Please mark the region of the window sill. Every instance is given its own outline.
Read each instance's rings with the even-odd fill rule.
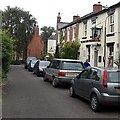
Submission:
[[[87,39],[87,37],[85,36],[83,37],[81,38],[83,39]]]
[[[114,36],[116,34],[113,32],[111,33],[106,34],[107,37]]]

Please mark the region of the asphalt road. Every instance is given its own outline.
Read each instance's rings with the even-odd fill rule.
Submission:
[[[90,108],[89,102],[86,101],[80,98],[73,98],[69,97],[69,93],[68,88],[62,87],[57,88],[53,88],[51,84],[48,82],[44,82],[42,77],[38,77],[27,71],[24,67],[20,65],[21,66],[12,66],[8,75],[9,82],[5,88],[3,88],[4,93],[2,101],[2,117],[5,118],[118,118],[120,109],[115,107],[109,107],[111,108],[105,107],[101,112],[97,113],[93,112]]]

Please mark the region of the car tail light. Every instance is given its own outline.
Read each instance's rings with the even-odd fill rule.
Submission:
[[[65,73],[64,72],[60,72],[59,71],[58,76],[65,76]]]
[[[107,71],[105,69],[103,72],[102,81],[102,85],[103,87],[107,87]]]

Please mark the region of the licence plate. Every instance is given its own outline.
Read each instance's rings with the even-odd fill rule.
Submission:
[[[66,76],[73,77],[77,76],[79,74],[75,73],[67,73]]]
[[[120,94],[120,89],[116,89],[117,93]]]

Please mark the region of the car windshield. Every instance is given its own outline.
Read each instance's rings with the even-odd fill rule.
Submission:
[[[37,61],[38,60],[33,60],[32,59],[31,64],[35,64]]]
[[[36,60],[36,57],[28,57],[27,60]]]
[[[40,61],[40,66],[48,66],[50,62],[48,61]]]
[[[72,62],[66,61],[68,62],[63,62],[63,68],[61,69],[66,70],[79,70],[77,71],[82,70],[83,70],[83,66],[81,62],[77,62],[73,61]]]
[[[118,72],[108,72],[108,81],[111,82],[119,82],[120,84],[120,71]]]

